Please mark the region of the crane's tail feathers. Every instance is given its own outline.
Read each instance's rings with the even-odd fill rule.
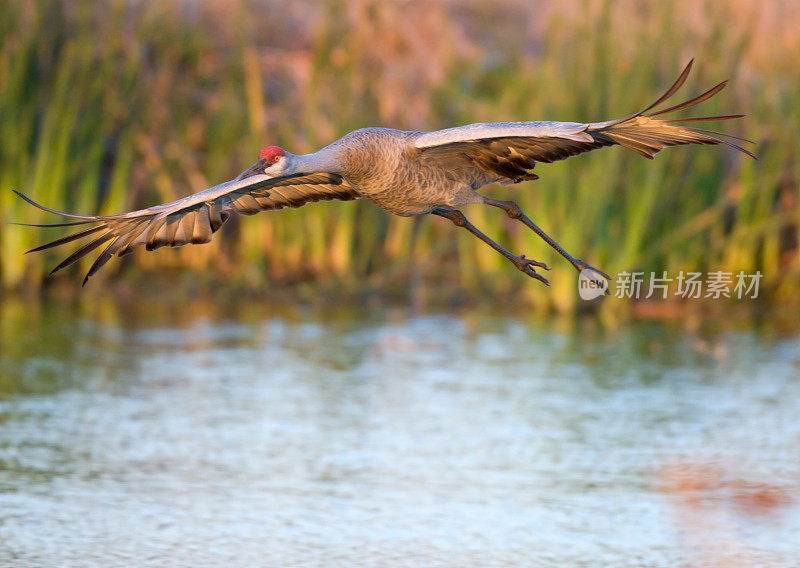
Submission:
[[[729,139],[752,143],[752,141],[729,134],[673,124],[742,118],[744,115],[736,114],[702,117],[674,118],[654,118],[667,113],[681,110],[694,106],[707,100],[722,90],[726,86],[727,80],[722,82],[705,92],[687,101],[656,112],[647,113],[673,96],[685,82],[692,67],[693,59],[685,68],[674,84],[655,102],[641,111],[628,117],[608,122],[591,124],[587,128],[586,132],[600,142],[622,145],[648,158],[652,159],[656,153],[668,146],[688,144],[724,144],[757,159],[756,155]]]

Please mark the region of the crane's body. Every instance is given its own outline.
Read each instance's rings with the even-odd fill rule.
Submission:
[[[301,164],[300,169],[319,167],[324,168],[326,163],[337,164],[332,170],[321,170],[341,175],[358,192],[359,196],[369,200],[379,207],[398,215],[407,216],[423,214],[441,206],[459,206],[477,202],[474,190],[489,182],[492,177],[481,171],[452,171],[423,159],[422,154],[415,146],[415,141],[422,137],[423,133],[402,131],[385,128],[364,128],[352,132],[314,154],[296,157]]]
[[[725,82],[686,102],[651,114],[644,114],[670,97],[683,84],[691,68],[691,61],[671,88],[662,97],[641,112],[622,119],[597,123],[553,122],[516,122],[476,124],[431,132],[411,132],[382,128],[363,128],[350,133],[315,153],[297,156],[273,145],[262,150],[256,163],[235,179],[177,201],[132,212],[109,216],[74,215],[50,210],[19,194],[23,198],[41,209],[78,220],[41,226],[89,225],[85,229],[32,249],[31,253],[92,235],[93,239],[58,265],[53,272],[65,267],[108,242],[87,273],[83,283],[114,255],[122,256],[142,244],[148,249],[208,242],[231,213],[252,214],[265,210],[300,206],[317,200],[366,198],[381,208],[403,217],[430,213],[450,219],[455,224],[466,229],[509,259],[519,270],[547,284],[536,268],[548,268],[542,263],[512,254],[474,227],[457,208],[478,203],[495,206],[533,230],[579,270],[592,268],[570,255],[540,229],[512,202],[483,197],[477,190],[490,183],[512,184],[539,178],[531,171],[537,162],[548,163],[605,146],[622,145],[650,158],[666,146],[689,144],[724,144],[755,157],[730,139],[736,137],[671,123],[737,118],[743,115],[669,119],[657,119],[662,114],[687,108],[708,99],[724,87]]]
[[[360,194],[380,207],[397,215],[408,216],[428,213],[438,207],[455,207],[484,202],[476,190],[488,184],[505,180],[510,181],[501,174],[479,166],[466,154],[456,151],[445,160],[440,148],[466,141],[504,137],[527,138],[539,136],[556,136],[583,142],[595,142],[590,136],[579,132],[591,126],[587,124],[556,122],[509,122],[505,123],[476,124],[433,132],[413,132],[382,128],[363,128],[350,133],[314,154],[293,157],[299,171],[321,171],[342,175]],[[439,148],[439,153],[431,156],[435,148]]]

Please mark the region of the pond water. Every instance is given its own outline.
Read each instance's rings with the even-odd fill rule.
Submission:
[[[800,340],[771,326],[738,329],[637,322],[610,331],[589,320],[567,323],[485,310],[419,314],[403,308],[367,307],[333,310],[260,306],[257,302],[231,310],[188,302],[184,305],[99,304],[90,308],[7,301],[0,308],[0,566],[32,566],[505,567],[553,567],[800,566]]]

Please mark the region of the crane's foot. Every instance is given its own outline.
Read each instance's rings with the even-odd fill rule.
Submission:
[[[526,258],[524,254],[519,256],[513,256],[509,258],[520,271],[550,287],[549,281],[541,275],[534,269],[541,268],[545,270],[549,270],[546,264],[541,262]]]

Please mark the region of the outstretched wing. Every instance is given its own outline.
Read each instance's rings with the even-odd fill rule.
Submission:
[[[310,173],[271,178],[265,175],[255,175],[225,183],[174,202],[124,214],[105,216],[87,216],[64,213],[44,207],[19,192],[14,191],[27,202],[48,212],[76,219],[77,221],[31,226],[44,227],[83,226],[81,230],[31,249],[29,253],[47,249],[87,237],[92,239],[68,257],[52,270],[51,274],[70,265],[99,247],[106,245],[85,276],[83,284],[115,255],[123,256],[142,244],[150,251],[164,246],[176,247],[188,244],[200,244],[210,242],[213,234],[234,213],[251,215],[261,211],[297,207],[320,200],[353,200],[360,196],[340,175],[325,173]]]
[[[731,135],[671,124],[678,123],[739,118],[745,115],[730,115],[692,118],[656,119],[656,116],[690,107],[705,101],[723,89],[727,82],[722,82],[706,92],[688,101],[657,112],[644,114],[671,97],[684,84],[694,61],[690,61],[672,87],[654,103],[642,111],[623,119],[599,123],[543,122],[527,122],[476,124],[421,134],[415,141],[415,147],[419,149],[421,159],[438,162],[444,167],[456,169],[472,166],[501,179],[517,182],[538,178],[530,171],[537,162],[552,162],[602,147],[619,144],[652,159],[656,153],[668,146],[688,144],[725,144],[755,158],[753,154],[728,139],[747,141]]]

